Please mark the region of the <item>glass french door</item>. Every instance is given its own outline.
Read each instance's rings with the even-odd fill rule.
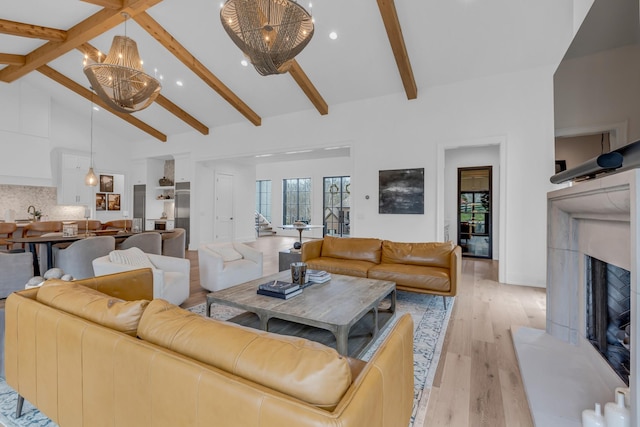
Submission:
[[[323,196],[324,204],[323,209],[324,213],[323,215],[324,235],[328,235],[344,237],[348,237],[350,233],[350,176],[340,176],[338,177],[325,177],[323,185]]]
[[[492,191],[491,187],[492,177],[492,166],[484,167],[458,168],[458,243],[461,247],[463,256],[483,258],[492,258]]]

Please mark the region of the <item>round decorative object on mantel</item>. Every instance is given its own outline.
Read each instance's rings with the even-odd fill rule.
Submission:
[[[171,186],[173,185],[173,181],[165,177],[159,179],[159,185],[162,186]]]

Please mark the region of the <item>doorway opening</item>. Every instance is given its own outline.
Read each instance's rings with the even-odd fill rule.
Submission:
[[[337,177],[325,177],[323,184],[323,199],[324,203],[323,210],[323,215],[324,235],[328,235],[344,237],[348,237],[350,233],[350,176],[339,176]]]
[[[462,249],[463,256],[482,258],[492,258],[492,190],[491,186],[492,180],[492,167],[488,166],[478,167],[458,168],[458,244]]]

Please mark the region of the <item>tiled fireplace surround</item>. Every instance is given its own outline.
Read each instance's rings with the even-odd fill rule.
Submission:
[[[574,184],[570,187],[548,193],[547,332],[514,331],[514,340],[530,405],[536,426],[579,426],[581,409],[593,408],[594,402],[605,403],[613,400],[613,389],[623,383],[585,337],[586,275],[587,256],[591,256],[631,271],[631,398],[632,426],[638,426],[638,380],[640,332],[638,326],[638,247],[640,243],[638,223],[640,212],[640,168]],[[543,350],[535,350],[535,346],[547,347]]]

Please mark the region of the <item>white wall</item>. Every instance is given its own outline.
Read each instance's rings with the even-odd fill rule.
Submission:
[[[563,61],[558,68],[554,77],[555,99],[555,129],[573,129],[592,128],[599,125],[605,129],[612,124],[627,122],[627,140],[614,142],[612,138],[612,150],[640,139],[640,104],[637,99],[640,92],[640,45],[632,45],[587,56]]]
[[[351,147],[352,165],[352,235],[376,237],[401,241],[433,241],[438,239],[437,214],[437,191],[444,183],[437,183],[437,147],[441,144],[500,136],[505,142],[505,172],[507,185],[500,190],[506,206],[501,226],[505,244],[501,248],[501,280],[508,283],[541,286],[545,284],[546,193],[552,187],[548,180],[554,171],[554,143],[552,75],[555,68],[550,66],[516,73],[494,76],[423,90],[417,100],[407,101],[403,94],[333,106],[329,115],[321,117],[313,110],[265,120],[261,128],[245,123],[218,128],[207,137],[193,133],[173,136],[170,144],[136,143],[132,149],[132,157],[146,157],[192,151],[192,159],[224,159],[270,152],[345,145],[346,140]],[[425,215],[378,215],[378,170],[425,167]],[[192,230],[193,236],[211,237],[212,207],[204,204],[197,209],[198,220]],[[195,184],[202,178],[213,173],[213,166],[207,167],[194,160]],[[253,213],[254,195],[254,189],[246,197],[247,210]],[[205,201],[199,193],[198,202]]]

